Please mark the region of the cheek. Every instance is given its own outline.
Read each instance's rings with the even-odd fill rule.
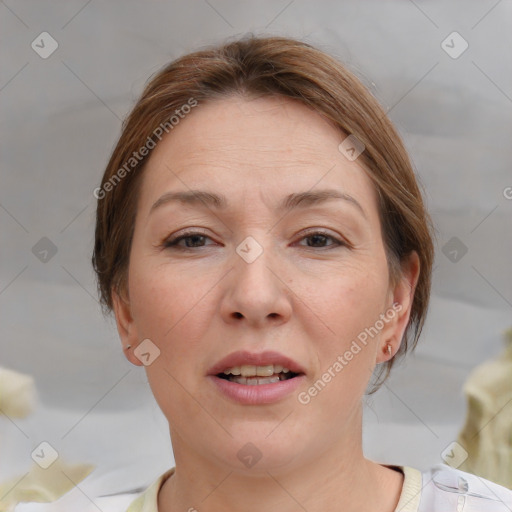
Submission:
[[[378,346],[379,334],[372,330],[385,310],[388,287],[387,267],[379,265],[369,266],[354,268],[340,274],[337,279],[333,278],[329,286],[329,295],[324,302],[325,307],[322,316],[329,328],[329,335],[321,339],[313,337],[316,341],[316,348],[319,364],[315,380],[328,372],[324,379],[329,380],[326,392],[322,392],[317,403],[327,404],[333,402],[348,404],[362,395],[371,376],[375,363]],[[315,336],[312,331],[309,336]]]
[[[189,398],[186,394],[182,397],[183,389],[180,383],[190,390],[195,388],[198,374],[192,373],[191,368],[199,369],[199,362],[204,360],[205,342],[214,337],[215,333],[210,332],[212,317],[216,311],[214,284],[218,282],[218,277],[196,272],[192,275],[168,263],[156,263],[149,257],[137,265],[130,276],[130,293],[133,298],[132,305],[137,332],[140,339],[148,338],[160,349],[160,355],[151,365],[146,367],[148,379],[158,402],[164,401],[169,403],[160,404],[164,411],[174,407],[183,407]],[[174,396],[174,401],[169,399]]]
[[[139,334],[151,338],[163,346],[168,345],[181,333],[186,332],[190,338],[193,333],[189,330],[192,325],[198,325],[198,320],[204,317],[205,295],[208,289],[208,279],[191,279],[178,269],[168,265],[154,265],[149,257],[148,259],[140,261],[130,274],[130,296],[132,300],[132,309]]]
[[[186,410],[188,421],[192,421],[194,417],[202,414],[201,409],[190,396],[195,384],[191,379],[190,369],[196,367],[194,363],[201,360],[203,348],[201,344],[204,339],[207,319],[210,312],[206,311],[205,294],[210,287],[207,280],[186,281],[176,272],[156,266],[152,268],[148,263],[134,270],[130,283],[130,293],[133,298],[132,306],[138,334],[140,339],[148,338],[160,349],[160,354],[151,365],[145,367],[147,378],[156,401],[167,416],[176,418]]]
[[[374,265],[362,265],[344,269],[337,277],[333,274],[328,285],[328,291],[324,302],[329,322],[334,326],[333,330],[338,334],[337,339],[349,342],[351,338],[357,335],[360,330],[373,324],[382,312],[385,304],[388,288],[388,278],[386,268]]]

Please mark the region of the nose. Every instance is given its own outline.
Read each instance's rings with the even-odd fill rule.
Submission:
[[[293,293],[288,284],[290,282],[289,267],[286,271],[284,264],[280,264],[277,257],[271,253],[270,249],[266,249],[254,259],[244,258],[236,251],[232,258],[233,265],[224,282],[225,290],[221,306],[221,315],[227,323],[236,324],[244,324],[248,327],[264,327],[268,324],[276,325],[288,321],[291,315]]]

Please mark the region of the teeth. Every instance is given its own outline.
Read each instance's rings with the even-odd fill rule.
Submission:
[[[243,365],[226,369],[222,372],[226,375],[232,375],[246,377],[260,376],[263,377],[269,377],[275,374],[281,373],[282,372],[287,373],[291,370],[280,365],[267,365],[263,366],[247,365]]]
[[[272,365],[269,365],[265,366],[260,366],[256,367],[256,372],[257,376],[268,377],[272,376],[274,373],[274,366]]]
[[[224,371],[225,374],[240,375],[241,373],[241,368],[240,366],[236,366]]]
[[[236,376],[228,378],[231,382],[235,382],[240,384],[251,385],[255,385],[268,384],[273,383],[281,381],[280,380],[279,376],[275,376],[269,377],[260,378],[262,377],[256,378],[236,377]]]
[[[242,365],[241,368],[241,375],[244,377],[257,375],[256,370],[256,366],[250,365]]]

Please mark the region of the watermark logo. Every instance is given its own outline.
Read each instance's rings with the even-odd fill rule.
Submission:
[[[298,401],[303,405],[309,404],[313,398],[317,396],[349,363],[362,349],[361,345],[366,346],[368,342],[368,337],[373,338],[379,334],[387,323],[391,321],[402,308],[401,303],[395,303],[384,313],[380,314],[379,319],[371,326],[366,328],[357,335],[356,339],[353,340],[349,349],[344,352],[343,355],[338,355],[336,360],[321,376],[317,381],[305,391],[300,392],[297,397]]]
[[[148,366],[152,364],[160,355],[160,349],[148,338],[142,341],[134,350],[134,355],[142,362],[144,366]]]
[[[42,263],[46,263],[52,259],[58,251],[57,247],[50,239],[46,237],[42,237],[32,248],[32,252]]]
[[[249,236],[239,244],[236,249],[237,254],[243,258],[247,263],[251,263],[255,261],[263,252],[263,247],[251,236]]]
[[[59,455],[58,453],[47,441],[42,442],[32,451],[31,456],[35,463],[39,465],[43,469],[47,469],[58,459]]]
[[[57,49],[59,45],[57,41],[47,32],[43,32],[37,36],[31,44],[32,49],[43,59],[49,58]]]
[[[441,48],[453,59],[457,59],[466,51],[469,46],[468,42],[461,36],[458,32],[454,31],[447,36],[441,43]]]
[[[453,236],[442,248],[442,252],[452,263],[456,263],[460,261],[465,255],[468,251],[468,247],[457,237]]]
[[[237,452],[237,456],[240,461],[248,468],[252,468],[262,457],[262,453],[252,442],[248,442]]]
[[[468,453],[462,445],[455,441],[454,441],[445,448],[441,454],[441,458],[445,463],[454,468],[458,468],[468,457]]]
[[[155,139],[161,140],[165,133],[169,133],[192,109],[198,105],[197,100],[191,97],[186,104],[175,110],[174,114],[164,122],[159,125],[147,139],[144,145],[140,147],[138,151],[134,151],[131,156],[117,172],[106,181],[101,187],[97,187],[93,192],[94,197],[100,200],[104,198],[108,192],[111,192],[120,181],[128,174],[149,154],[151,150],[155,148],[157,143]]]
[[[359,140],[355,135],[350,135],[346,137],[338,147],[339,151],[350,161],[356,160],[365,149],[364,143]]]

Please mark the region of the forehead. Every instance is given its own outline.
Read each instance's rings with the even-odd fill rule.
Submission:
[[[349,161],[337,148],[346,136],[318,113],[296,101],[284,98],[268,97],[253,99],[232,96],[200,104],[163,138],[152,152],[144,172],[139,208],[147,213],[156,199],[169,190],[180,191],[202,188],[221,191],[227,197],[245,198],[254,194],[260,198],[268,198],[270,203],[277,202],[282,196],[317,188],[334,188],[357,197],[369,207],[376,204],[375,190],[363,167],[357,161]]]

